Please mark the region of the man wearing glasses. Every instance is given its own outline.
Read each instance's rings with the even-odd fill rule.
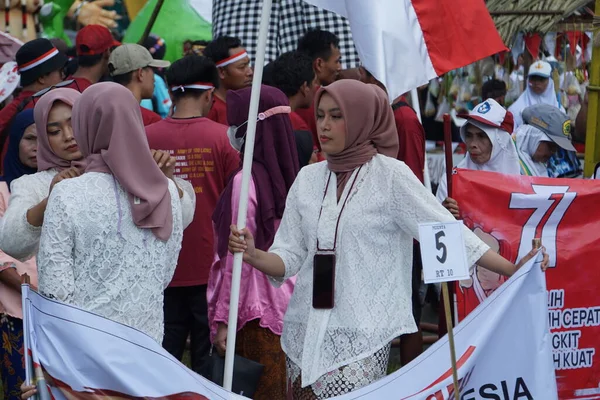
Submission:
[[[26,43],[19,49],[16,55],[17,66],[20,76],[22,91],[14,98],[15,99],[0,111],[0,147],[2,154],[0,162],[0,168],[1,168],[7,146],[6,145],[8,137],[9,128],[16,114],[23,110],[34,106],[32,99],[33,95],[41,90],[57,84],[63,80],[63,69],[67,61],[67,57],[56,49],[48,39],[39,38]]]

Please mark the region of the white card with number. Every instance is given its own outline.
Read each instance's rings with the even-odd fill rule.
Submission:
[[[469,270],[463,236],[463,232],[464,226],[461,220],[452,222],[436,223],[427,223],[419,224],[419,238],[422,257],[424,278],[425,284],[434,283],[445,282],[469,279]]]

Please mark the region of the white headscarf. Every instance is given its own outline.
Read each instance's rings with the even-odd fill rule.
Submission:
[[[546,163],[537,162],[532,159],[540,143],[544,141],[549,142],[553,142],[546,134],[536,127],[529,125],[522,125],[513,134],[516,144],[518,156],[521,163],[521,175],[549,177]]]
[[[465,142],[465,132],[469,123],[485,132],[489,138],[492,144],[492,153],[490,159],[484,164],[477,164],[472,161],[468,152],[465,157],[457,166],[457,168],[494,172],[506,174],[520,174],[520,168],[518,155],[510,134],[503,130],[475,121],[471,119],[464,125],[460,129],[461,139]],[[444,200],[448,197],[446,176],[445,170],[440,180],[436,196],[440,202]]]
[[[508,109],[513,115],[515,128],[517,128],[523,124],[522,113],[525,108],[537,104],[546,104],[560,108],[561,108],[556,95],[553,79],[549,78],[549,83],[545,91],[540,95],[534,93],[527,81],[526,89],[516,101]]]

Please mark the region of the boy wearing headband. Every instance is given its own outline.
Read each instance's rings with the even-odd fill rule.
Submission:
[[[253,71],[250,63],[250,59],[246,51],[242,46],[240,39],[228,36],[221,36],[209,43],[204,50],[204,55],[213,61],[216,65],[218,71],[219,83],[219,87],[215,89],[213,105],[208,116],[209,119],[227,125],[226,98],[227,90],[239,90],[252,84]]]
[[[191,335],[191,357],[192,369],[198,373],[202,372],[202,363],[210,348],[206,293],[209,273],[213,259],[213,239],[212,216],[220,194],[226,187],[229,175],[239,167],[240,159],[238,153],[230,146],[227,134],[227,127],[206,118],[212,104],[213,92],[219,85],[219,76],[214,63],[207,58],[195,55],[189,55],[173,63],[165,75],[174,103],[174,112],[172,116],[146,128],[148,140],[150,147],[168,151],[178,159],[174,175],[192,183],[195,193],[196,209],[193,221],[186,230],[174,277],[164,295],[165,334],[162,346],[174,356],[181,360],[188,335]]]
[[[0,149],[3,161],[6,150],[6,142],[8,138],[9,128],[15,116],[21,111],[28,108],[33,108],[32,96],[39,91],[57,84],[62,81],[63,77],[62,71],[67,61],[67,57],[58,51],[48,39],[39,38],[26,43],[17,51],[16,56],[17,68],[20,75],[20,85],[22,89],[21,93],[14,98],[13,101],[3,108],[0,112]]]

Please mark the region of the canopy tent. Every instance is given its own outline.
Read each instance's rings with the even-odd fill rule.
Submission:
[[[502,38],[506,44],[510,45],[515,36],[519,32],[534,32],[544,34],[552,31],[563,30],[589,30],[592,18],[590,13],[594,2],[589,0],[487,0],[486,5]],[[564,24],[570,25],[570,20],[574,24],[568,28]]]

